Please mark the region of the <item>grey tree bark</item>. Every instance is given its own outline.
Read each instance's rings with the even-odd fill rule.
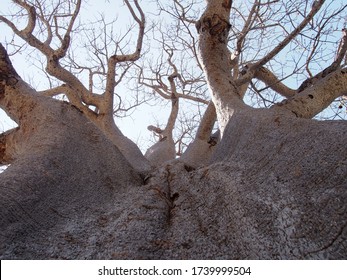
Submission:
[[[20,127],[0,135],[0,163],[12,164],[0,176],[0,259],[212,259],[345,259],[347,255],[347,125],[345,121],[331,121],[321,122],[309,119],[317,108],[322,108],[332,97],[345,92],[347,76],[344,69],[336,69],[311,86],[270,109],[252,109],[242,102],[242,89],[249,80],[248,76],[255,77],[267,59],[253,67],[243,76],[235,78],[230,75],[231,63],[221,59],[227,51],[225,37],[227,33],[231,1],[208,1],[207,8],[197,25],[199,31],[201,62],[205,70],[220,126],[222,137],[208,163],[201,167],[179,160],[164,163],[144,176],[129,161],[105,133],[82,112],[72,105],[39,95],[21,79],[13,68],[4,48],[0,46],[0,105]]]

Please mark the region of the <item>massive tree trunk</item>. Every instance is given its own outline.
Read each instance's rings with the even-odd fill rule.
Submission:
[[[35,95],[17,76],[11,76],[1,90],[1,105],[13,116],[18,113],[19,128],[2,136],[2,161],[11,162],[11,166],[1,175],[0,187],[1,211],[1,258],[168,258],[346,258],[347,189],[346,132],[346,122],[322,122],[300,119],[286,115],[271,114],[266,110],[253,110],[242,115],[238,114],[232,118],[224,132],[224,136],[210,165],[196,170],[178,161],[163,166],[148,176],[144,183],[114,145],[81,113],[70,105]],[[14,90],[22,84],[22,91]]]
[[[242,103],[242,85],[238,85],[227,72],[229,66],[225,65],[226,80],[215,72],[217,65],[209,62],[208,53],[214,62],[224,64],[220,56],[224,54],[224,34],[227,23],[222,24],[208,12],[210,8],[230,9],[231,1],[214,1],[223,4],[220,8],[209,1],[207,12],[202,16],[201,35],[202,60],[215,105],[223,136],[209,163],[202,167],[191,166],[183,161],[175,160],[160,166],[145,176],[139,174],[107,136],[79,110],[69,104],[40,96],[19,77],[13,68],[4,49],[1,49],[0,74],[0,106],[18,123],[19,127],[0,136],[0,163],[11,164],[0,176],[0,259],[35,259],[39,258],[80,259],[188,259],[224,258],[232,259],[345,259],[347,255],[347,124],[343,121],[320,122],[304,118],[312,114],[309,106],[294,107],[316,97],[314,89],[328,84],[336,76],[344,75],[343,71],[333,73],[324,80],[286,103],[269,109],[251,109]],[[206,29],[212,35],[217,34],[217,53],[206,52],[210,38],[204,39]],[[218,12],[223,17],[224,10]]]

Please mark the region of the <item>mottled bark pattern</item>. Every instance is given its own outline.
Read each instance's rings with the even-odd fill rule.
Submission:
[[[18,77],[19,77],[17,73],[13,67],[11,62],[9,59],[6,51],[2,44],[0,44],[0,97],[1,99],[1,94],[4,94],[5,90],[5,86],[15,86]]]
[[[232,0],[225,0],[222,5],[223,7],[230,10],[232,5]]]

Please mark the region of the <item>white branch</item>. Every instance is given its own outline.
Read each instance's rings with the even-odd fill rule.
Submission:
[[[292,112],[298,117],[305,118],[312,118],[324,109],[328,107],[337,97],[347,94],[347,68],[341,70],[341,69],[329,74],[325,77],[321,79],[312,86],[297,94],[293,97],[284,101],[284,102],[275,105],[275,108],[279,106]]]

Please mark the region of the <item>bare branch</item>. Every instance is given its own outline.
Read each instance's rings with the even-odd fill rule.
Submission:
[[[145,31],[145,16],[137,0],[134,1],[137,10],[140,14],[140,17],[137,16],[133,8],[128,0],[124,0],[132,16],[137,23],[139,27],[139,32],[138,34],[136,48],[134,52],[130,54],[121,54],[123,55],[115,54],[108,59],[107,81],[104,95],[106,107],[102,108],[102,112],[109,114],[114,111],[112,106],[114,97],[113,98],[114,93],[114,89],[116,85],[115,77],[116,75],[116,68],[115,70],[117,64],[123,62],[134,62],[140,58],[143,42]]]
[[[137,10],[140,14],[140,17],[137,16],[133,8],[129,2],[128,0],[124,0],[135,21],[136,21],[139,27],[139,32],[138,34],[136,48],[134,52],[130,54],[123,55],[119,55],[115,54],[116,55],[111,56],[110,60],[114,60],[115,64],[116,63],[127,61],[135,61],[140,57],[143,43],[143,40],[145,32],[145,16],[138,2],[138,0],[134,0],[135,5]]]
[[[31,29],[30,27],[26,30],[21,31],[15,26],[16,25],[6,18],[0,15],[0,21],[4,22],[6,24],[11,28],[14,33],[25,41],[31,46],[39,50],[45,55],[50,55],[53,51],[53,49],[49,46],[48,45],[43,43],[30,33],[25,32]]]
[[[177,79],[177,74],[175,73],[171,75],[170,75],[168,79],[169,79],[171,87],[171,112],[167,122],[167,124],[164,130],[165,134],[170,135],[172,138],[172,132],[174,128],[176,120],[178,115],[179,107],[179,98],[177,97],[176,86],[174,80],[176,77]]]
[[[256,63],[255,63],[253,67],[257,68],[257,67],[265,65],[267,63],[286,47],[309,23],[318,12],[324,4],[325,0],[315,0],[311,10],[309,13],[297,27],[281,42],[271,51],[264,57]]]
[[[35,8],[24,1],[14,0],[13,1],[14,3],[24,8],[28,13],[28,22],[26,27],[21,31],[23,34],[27,34],[30,35],[34,31],[36,23],[36,13]]]
[[[236,52],[241,54],[244,42],[244,41],[254,22],[257,17],[257,13],[259,12],[260,2],[256,0],[253,5],[249,13],[248,17],[245,22],[244,26],[237,39],[236,48]]]
[[[49,97],[53,97],[61,94],[65,94],[68,89],[68,86],[65,84],[61,85],[56,87],[41,91],[38,91],[38,94]]]
[[[198,130],[196,134],[196,139],[204,140],[208,140],[209,139],[213,129],[215,123],[217,119],[215,106],[214,106],[213,102],[210,101],[207,107],[203,117],[201,120]]]
[[[312,118],[324,109],[328,107],[337,97],[347,94],[347,68],[335,71],[318,80],[314,85],[297,94],[293,97],[287,100],[282,103],[276,105],[275,107],[282,106],[286,109],[294,113],[297,117],[306,118]]]
[[[254,77],[262,81],[263,82],[272,89],[281,95],[288,98],[293,96],[296,94],[296,90],[294,90],[290,88],[285,85],[269,70],[264,67],[261,67],[255,71]]]
[[[82,0],[77,0],[77,2],[75,6],[75,9],[72,15],[71,14],[71,19],[68,26],[65,34],[63,38],[62,40],[61,38],[61,45],[55,52],[55,54],[57,57],[59,59],[65,56],[67,51],[70,46],[71,36],[71,32],[75,22],[80,10]]]
[[[343,35],[338,48],[334,63],[338,65],[339,65],[342,63],[343,59],[346,55],[347,49],[347,28],[343,28],[342,31],[342,33]]]
[[[347,33],[346,29],[343,29],[343,36],[340,42],[336,57],[333,63],[326,68],[325,69],[314,76],[307,79],[302,83],[298,89],[298,92],[302,92],[302,91],[318,82],[321,79],[325,77],[339,68],[342,61],[347,51]]]

